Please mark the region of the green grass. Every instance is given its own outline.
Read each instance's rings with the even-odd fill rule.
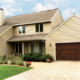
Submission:
[[[15,75],[23,72],[31,69],[31,68],[24,67],[12,66],[0,66],[0,80],[3,80],[7,78]]]

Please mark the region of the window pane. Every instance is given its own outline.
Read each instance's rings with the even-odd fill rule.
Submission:
[[[43,32],[43,24],[40,24],[40,32]]]
[[[39,32],[39,24],[36,24],[36,32]]]
[[[43,53],[43,43],[40,42],[39,45],[39,52],[42,53]]]
[[[34,53],[34,43],[31,43],[31,53]]]
[[[19,26],[19,33],[22,33],[22,26]]]
[[[25,33],[25,26],[23,26],[23,33]]]

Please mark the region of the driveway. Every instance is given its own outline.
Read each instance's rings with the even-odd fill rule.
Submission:
[[[56,62],[48,63],[44,63],[40,62],[40,63],[35,62],[35,64],[33,61],[32,66],[35,68],[29,71],[24,72],[20,74],[7,79],[5,80],[80,80],[80,61],[58,61]]]

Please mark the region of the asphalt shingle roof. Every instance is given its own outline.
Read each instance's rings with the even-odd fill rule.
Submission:
[[[9,39],[8,42],[12,42],[23,41],[28,41],[32,40],[30,41],[35,40],[45,40],[43,38],[48,34],[34,34],[32,35],[27,35],[19,36],[15,36]]]

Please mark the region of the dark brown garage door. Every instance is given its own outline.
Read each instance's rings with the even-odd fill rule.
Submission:
[[[56,56],[57,60],[80,60],[80,43],[57,43],[56,46]]]

